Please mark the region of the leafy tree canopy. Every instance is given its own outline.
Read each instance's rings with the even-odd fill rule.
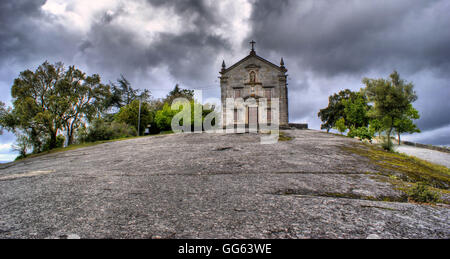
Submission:
[[[182,106],[177,110],[172,110],[170,103],[165,103],[162,109],[157,111],[155,117],[155,122],[158,128],[163,131],[171,130],[171,123],[173,118],[177,113],[181,112],[183,108]],[[191,99],[190,104],[191,121],[189,122],[192,127],[195,125],[195,121],[202,123],[207,115],[214,111],[211,109],[205,109],[202,104],[198,103]],[[201,109],[201,113],[195,115],[195,111],[200,111]],[[179,124],[183,125],[183,120],[181,120]]]
[[[412,83],[408,83],[401,79],[397,71],[395,71],[391,74],[389,79],[370,79],[366,78],[362,80],[366,86],[364,92],[370,102],[372,102],[374,105],[369,114],[372,118],[376,119],[382,123],[387,135],[387,140],[390,141],[390,137],[395,125],[406,118],[412,107],[411,103],[417,100],[417,96],[414,90],[414,87]]]
[[[394,124],[394,129],[397,134],[398,143],[399,145],[401,141],[399,136],[403,133],[420,133],[421,131],[413,121],[414,120],[416,120],[420,118],[419,112],[411,105],[413,104],[409,104],[409,107],[403,117],[395,119]]]
[[[135,100],[139,98],[144,102],[149,102],[151,97],[151,92],[147,89],[141,90],[132,88],[131,84],[122,74],[119,79],[118,78],[116,83],[111,83],[112,87],[112,94],[106,102],[106,106],[109,108],[114,107],[118,109],[130,104]]]
[[[338,120],[344,118],[345,123],[348,128],[352,127],[356,127],[367,126],[369,119],[367,115],[367,110],[371,107],[367,104],[367,100],[365,96],[359,92],[354,92],[348,89],[345,89],[336,94],[329,97],[329,103],[327,108],[321,109],[318,115],[322,121],[321,129],[327,129],[327,131],[335,127]]]
[[[334,128],[340,132],[342,135],[347,129],[347,127],[345,123],[345,119],[344,118],[340,118],[335,124],[335,127]]]
[[[109,94],[109,87],[101,84],[99,75],[87,76],[79,70],[71,66],[67,71],[61,63],[51,64],[46,61],[34,71],[26,70],[20,73],[18,78],[15,79],[11,90],[11,94],[13,98],[13,108],[8,110],[2,117],[1,122],[2,126],[7,128],[18,134],[26,134],[33,148],[33,152],[40,152],[45,148],[51,149],[57,147],[60,141],[57,136],[60,131],[66,130],[70,141],[73,135],[73,129],[77,127],[81,124],[91,119],[102,111],[103,103]]]
[[[142,135],[147,127],[149,125],[154,122],[155,113],[147,102],[141,102],[141,105],[139,100],[134,100],[129,104],[121,108],[119,112],[115,116],[115,121],[125,123],[133,126],[136,130],[138,128],[138,124],[139,118],[140,120],[139,134]],[[140,108],[140,119],[139,117],[139,106],[141,106]]]
[[[169,92],[169,93],[163,101],[165,103],[169,103],[167,104],[172,105],[172,102],[177,98],[185,98],[189,100],[189,101],[193,100],[194,94],[194,90],[182,89],[180,88],[178,84],[177,84],[172,91]]]

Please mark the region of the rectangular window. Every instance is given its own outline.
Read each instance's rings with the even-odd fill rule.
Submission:
[[[272,95],[271,96],[272,92],[271,89],[265,89],[265,98],[269,100],[271,99]]]
[[[236,109],[234,109],[234,122],[237,122],[238,120],[238,110]]]
[[[233,90],[235,91],[235,98],[240,98],[241,96],[241,89],[237,89]]]
[[[271,109],[267,109],[267,123],[270,124],[271,124],[272,114],[272,113]]]

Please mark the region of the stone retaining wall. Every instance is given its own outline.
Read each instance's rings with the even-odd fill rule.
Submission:
[[[306,123],[289,123],[289,127],[291,128],[302,129],[308,129],[308,124]]]
[[[434,150],[440,151],[443,152],[450,153],[450,149],[445,147],[441,147],[430,145],[423,144],[417,143],[406,141],[401,141],[401,143],[405,145],[418,147],[423,148]]]

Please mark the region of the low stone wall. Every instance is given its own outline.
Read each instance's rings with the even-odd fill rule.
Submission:
[[[423,144],[417,143],[406,141],[401,141],[401,143],[405,145],[418,147],[423,148],[434,150],[440,151],[443,152],[450,153],[450,148],[441,147],[430,145]]]
[[[291,128],[302,129],[308,129],[308,124],[306,123],[289,123],[289,127]]]
[[[278,127],[282,130],[297,129],[305,130],[303,129],[308,129],[308,124],[306,123],[290,123],[287,125],[281,125]],[[239,125],[234,124],[236,125],[231,125],[230,128],[233,129],[233,128],[236,129],[239,127],[247,129],[249,128],[249,126],[248,124],[242,125],[243,124]],[[226,126],[223,126],[223,129],[226,129]]]

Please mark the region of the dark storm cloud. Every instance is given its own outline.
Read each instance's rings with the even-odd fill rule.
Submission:
[[[363,72],[386,65],[403,67],[409,71],[414,72],[424,69],[438,68],[448,73],[450,66],[450,34],[448,30],[450,23],[448,12],[450,5],[449,1],[424,1],[420,0],[382,1],[311,1],[278,1],[262,0],[255,3],[251,20],[253,32],[250,38],[257,39],[264,51],[273,51],[296,57],[296,62],[301,63],[304,67],[325,75],[334,75],[342,73],[348,73]]]
[[[28,42],[32,39],[29,32],[37,27],[32,23],[32,19],[41,16],[40,8],[46,1],[39,1],[19,0],[17,1],[0,1],[0,57],[2,61],[6,58],[16,57],[16,58],[20,59],[28,54]]]
[[[420,100],[414,104],[423,117],[417,122],[422,131],[434,129],[450,124],[450,113],[442,112],[450,110],[450,84],[450,34],[448,30],[450,26],[450,2],[442,0],[436,1],[407,0],[391,1],[315,1],[311,0],[297,1],[279,1],[261,0],[255,2],[251,18],[252,32],[245,40],[256,39],[259,53],[269,53],[273,56],[284,56],[287,64],[295,64],[297,69],[288,71],[292,77],[301,77],[301,71],[310,71],[314,79],[326,78],[333,84],[333,79],[348,78],[347,85],[330,84],[324,85],[319,83],[301,84],[291,80],[289,90],[290,98],[295,97],[298,101],[308,91],[304,89],[309,87],[322,89],[323,93],[310,94],[303,102],[302,108],[295,108],[291,103],[290,116],[292,120],[314,117],[320,108],[319,103],[326,105],[328,95],[346,88],[357,90],[362,86],[361,79],[369,75],[376,78],[386,78],[395,69],[399,70],[402,77],[414,81]]]
[[[151,5],[161,7],[161,6],[173,9],[176,13],[185,17],[190,18],[194,17],[195,20],[194,23],[199,30],[208,29],[212,24],[216,24],[220,22],[220,15],[215,14],[214,10],[207,6],[203,0],[147,0]]]
[[[156,67],[167,66],[172,76],[179,80],[192,84],[199,84],[208,76],[215,72],[211,71],[211,64],[216,60],[216,53],[229,48],[229,44],[227,40],[206,30],[204,31],[192,31],[177,33],[178,34],[163,32],[158,34],[151,44],[145,45],[135,40],[135,35],[131,32],[121,27],[111,25],[108,23],[98,23],[93,26],[86,40],[80,47],[86,52],[86,57],[96,62],[95,66],[113,73],[117,75],[121,73],[132,76],[138,76],[144,74],[146,69]]]
[[[143,81],[147,70],[154,68],[167,67],[172,77],[180,83],[190,84],[193,88],[217,76],[217,68],[210,65],[216,61],[217,52],[230,49],[229,40],[213,33],[211,27],[220,23],[220,16],[215,9],[207,6],[204,1],[168,1],[148,0],[148,4],[154,7],[168,9],[176,13],[173,22],[177,22],[176,18],[180,18],[182,24],[192,23],[191,30],[184,30],[174,33],[167,31],[154,34],[152,42],[147,44],[140,42],[135,30],[121,26],[120,22],[113,23],[117,19],[128,14],[124,9],[126,2],[97,14],[87,33],[81,34],[75,30],[71,31],[57,23],[58,19],[50,14],[43,12],[41,8],[45,1],[23,0],[19,1],[1,1],[0,65],[7,66],[12,63],[23,65],[23,69],[32,68],[46,60],[53,62],[62,61],[68,65],[74,64],[83,67],[91,73],[99,73],[106,80],[115,80],[121,73],[130,78],[132,82]],[[0,79],[6,83],[10,83],[17,74]],[[65,10],[74,11],[76,3],[70,3]],[[148,13],[148,18],[152,17],[155,13]],[[2,95],[2,100],[7,96]]]
[[[450,113],[444,112],[450,109],[450,34],[447,30],[450,26],[450,2],[444,0],[428,1],[418,0],[374,1],[252,0],[253,6],[250,21],[250,33],[242,42],[243,49],[248,49],[248,40],[257,40],[257,53],[275,63],[283,56],[289,71],[290,120],[318,125],[317,112],[326,105],[329,95],[345,88],[356,90],[362,87],[361,79],[365,76],[386,78],[393,69],[398,69],[402,77],[415,83],[419,98],[415,105],[422,115],[419,125],[422,130],[436,129],[450,124]],[[84,32],[59,22],[65,17],[58,17],[42,10],[45,0],[0,0],[0,100],[10,101],[9,90],[13,80],[22,70],[35,68],[45,60],[79,66],[88,73],[99,73],[105,81],[114,80],[123,74],[137,87],[159,88],[159,86],[141,84],[155,77],[162,81],[169,81],[169,77],[183,86],[197,87],[218,86],[217,78],[220,67],[218,60],[226,53],[236,53],[242,50],[232,49],[231,38],[236,34],[223,16],[234,8],[220,10],[208,1],[186,0],[151,0],[134,2],[144,5],[139,9],[149,21],[164,8],[175,16],[163,18],[171,24],[187,25],[174,33],[166,28],[148,36],[141,27],[130,25],[124,26],[122,18],[132,19],[134,14],[128,8],[132,0],[97,11]],[[64,9],[69,12],[79,10],[79,2],[71,2]],[[228,28],[230,37],[216,34],[217,28],[223,30]],[[163,68],[167,68],[169,75],[164,74]],[[236,61],[243,57],[235,56]]]
[[[446,125],[450,125],[450,113],[447,111],[450,111],[450,79],[447,78],[440,81],[436,81],[429,79],[430,81],[426,86],[421,88],[417,89],[419,98],[414,105],[420,112],[421,117],[417,124],[419,128],[423,131],[436,129]],[[448,133],[450,139],[450,130]],[[416,84],[416,88],[418,88]]]
[[[60,60],[69,59],[78,52],[76,48],[72,48],[79,39],[79,35],[74,34],[57,24],[55,17],[44,13],[41,8],[46,1],[22,0],[18,1],[1,1],[0,6],[0,65],[4,66],[8,64],[15,63],[23,64],[27,66],[29,62],[38,59],[42,62],[49,58],[55,58]]]
[[[131,74],[135,72],[141,73],[149,67],[167,66],[172,76],[179,80],[192,84],[200,84],[211,69],[211,63],[215,61],[217,53],[230,48],[228,40],[212,32],[211,27],[220,23],[220,17],[213,8],[209,7],[201,0],[184,0],[180,1],[170,0],[147,0],[149,4],[154,7],[170,9],[185,22],[192,21],[194,26],[194,31],[184,31],[180,33],[160,32],[152,43],[148,45],[143,45],[139,42],[134,41],[133,35],[128,31],[116,26],[108,25],[115,17],[105,14],[104,19],[93,27],[89,35],[88,46],[93,48],[96,53],[100,54],[97,60],[107,67],[116,66],[124,73]],[[114,16],[119,17],[121,13],[115,12]]]

